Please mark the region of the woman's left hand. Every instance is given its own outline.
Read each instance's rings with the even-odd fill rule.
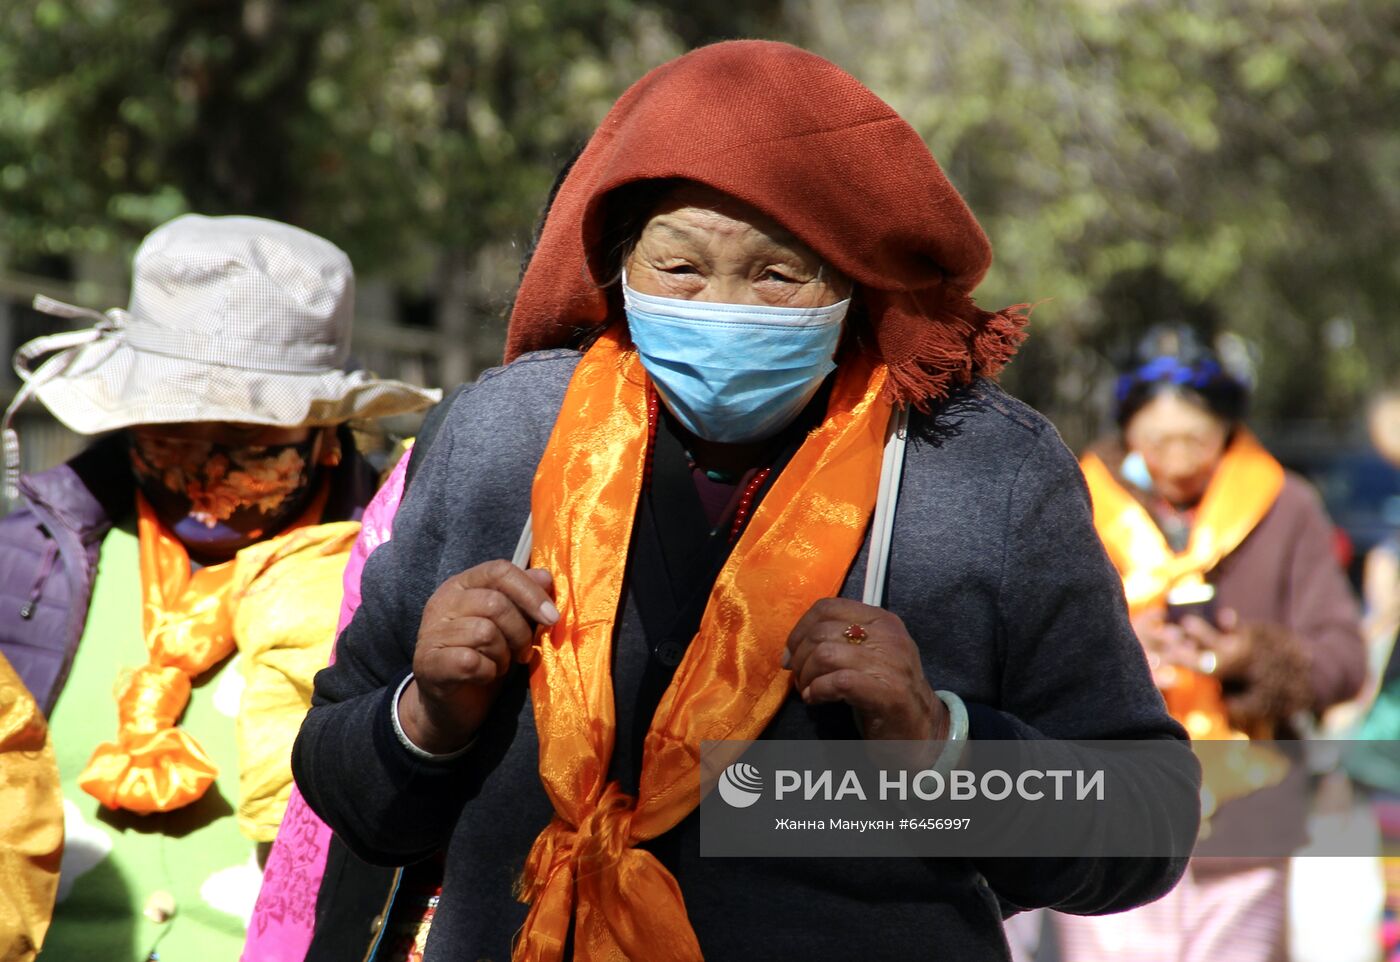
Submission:
[[[888,611],[840,597],[818,600],[799,621],[788,638],[784,665],[792,671],[795,688],[804,702],[810,705],[841,701],[852,705],[861,734],[870,739],[941,740],[947,737],[949,720],[947,709],[926,680],[917,646],[899,617]]]

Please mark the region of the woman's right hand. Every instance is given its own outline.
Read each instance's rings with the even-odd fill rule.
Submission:
[[[536,624],[553,625],[560,616],[552,600],[552,576],[544,569],[525,570],[503,559],[479,564],[448,579],[431,596],[422,615],[413,662],[414,679],[404,690],[397,709],[404,734],[417,746],[431,753],[449,753],[466,745],[480,727],[513,661],[528,662]]]
[[[1168,622],[1164,611],[1152,608],[1133,617],[1132,624],[1144,649],[1156,686],[1164,691],[1174,684],[1178,667],[1192,667],[1198,663],[1200,654],[1191,638],[1177,625]]]

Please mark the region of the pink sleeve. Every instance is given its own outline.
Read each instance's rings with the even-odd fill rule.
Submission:
[[[265,866],[263,881],[251,918],[241,962],[302,962],[312,939],[317,894],[322,880],[331,831],[310,809],[294,784],[289,803]],[[360,576],[370,552],[391,538],[392,522],[402,497],[408,457],[406,452],[364,511],[361,531],[352,549],[343,578],[343,592],[337,634],[349,623],[360,602]]]
[[[337,635],[346,627],[360,604],[360,577],[369,554],[380,545],[391,539],[392,522],[402,498],[410,449],[400,458],[385,482],[366,507],[362,519],[362,529],[352,549],[343,578],[343,596],[337,628]],[[334,651],[330,659],[334,662]]]

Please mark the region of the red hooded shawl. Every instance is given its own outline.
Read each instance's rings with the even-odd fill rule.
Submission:
[[[614,320],[606,290],[608,264],[602,241],[608,192],[635,182],[660,178],[686,178],[735,196],[771,216],[858,285],[883,360],[889,365],[894,399],[923,407],[979,374],[994,375],[1013,356],[1024,335],[1024,304],[995,313],[976,308],[969,296],[991,265],[990,241],[916,132],[886,104],[853,77],[816,55],[785,44],[747,39],[700,48],[651,71],[624,93],[608,113],[559,190],[519,290],[509,326],[506,361],[526,352],[569,344],[577,332]]]

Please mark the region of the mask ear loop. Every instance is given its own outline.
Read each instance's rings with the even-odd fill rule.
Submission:
[[[4,491],[7,502],[12,503],[19,497],[18,485],[21,465],[20,441],[12,422],[18,411],[41,386],[59,373],[70,359],[75,349],[110,336],[120,336],[126,312],[114,308],[106,314],[90,309],[64,303],[43,295],[36,295],[32,306],[42,313],[70,319],[90,319],[95,321],[94,327],[85,330],[40,336],[19,347],[12,357],[13,368],[22,383],[0,420],[0,442],[3,446],[5,464]],[[32,363],[45,355],[61,352],[46,362],[36,371],[32,370]]]

